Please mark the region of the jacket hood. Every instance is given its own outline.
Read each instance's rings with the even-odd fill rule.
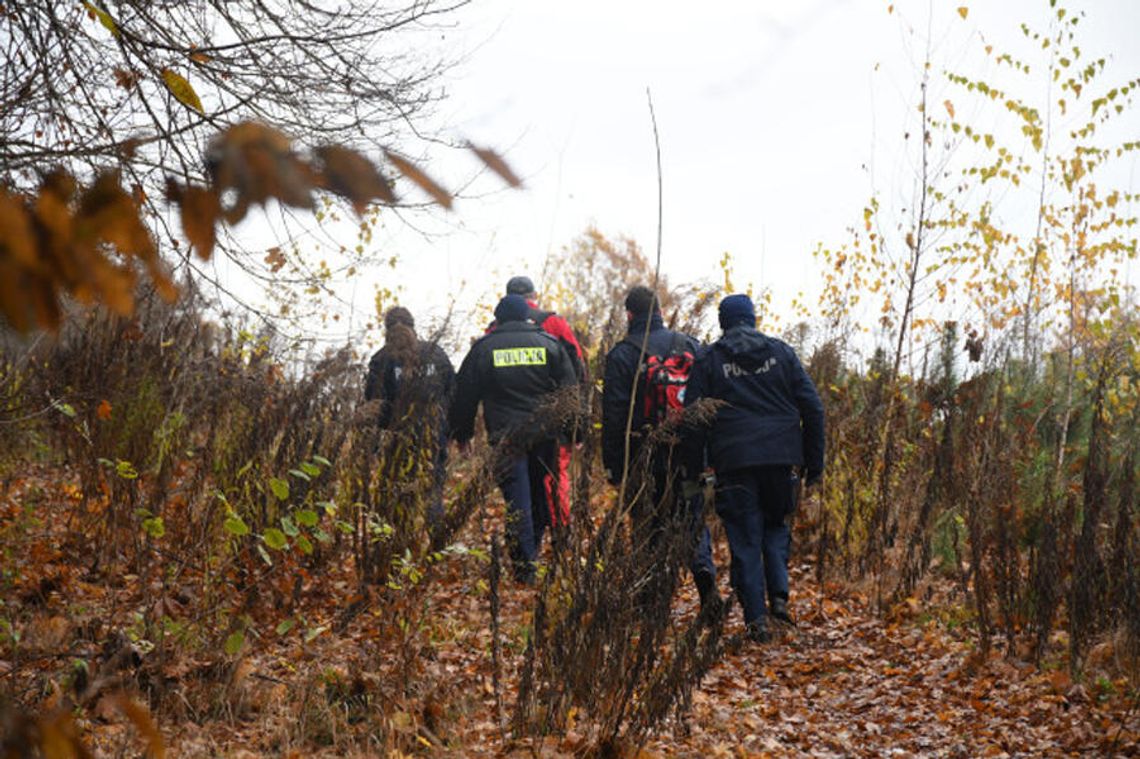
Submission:
[[[764,361],[773,347],[771,339],[753,327],[745,326],[736,326],[727,330],[717,342],[717,346],[724,351],[743,367],[755,367]]]

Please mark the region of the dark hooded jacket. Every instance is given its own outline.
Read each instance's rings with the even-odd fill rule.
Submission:
[[[717,471],[730,471],[754,466],[775,465],[804,466],[809,478],[822,473],[824,464],[824,424],[823,407],[814,385],[791,347],[748,326],[735,326],[726,331],[721,338],[698,354],[687,386],[685,402],[687,406],[703,398],[714,398],[726,402],[718,411],[711,426],[694,432],[689,439],[687,461],[689,469],[699,468],[700,452],[707,446],[708,463]]]
[[[667,355],[673,347],[687,350],[696,355],[700,344],[690,336],[665,328],[660,313],[655,313],[650,317],[637,317],[630,322],[626,338],[613,347],[606,356],[605,362],[602,410],[602,448],[603,464],[613,482],[622,479],[625,452],[624,437],[630,409],[631,392],[636,391],[631,426],[631,460],[639,450],[642,431],[646,424],[644,413],[644,387],[642,378],[635,384],[639,366],[643,364],[647,355]],[[645,337],[647,322],[649,327],[648,341],[644,355],[640,347]]]
[[[374,354],[370,360],[364,394],[366,400],[380,400],[381,404],[379,423],[381,428],[389,428],[408,419],[426,422],[434,426],[443,424],[454,393],[455,379],[454,369],[446,353],[435,343],[419,340],[415,347],[414,360],[401,359],[396,352],[386,345]]]
[[[497,325],[494,331],[486,334],[475,342],[463,362],[458,373],[456,396],[450,414],[452,436],[462,443],[472,438],[478,403],[482,402],[487,433],[494,442],[529,418],[547,394],[560,388],[577,384],[574,365],[570,356],[559,340],[544,332],[535,324],[524,321],[509,321]]]

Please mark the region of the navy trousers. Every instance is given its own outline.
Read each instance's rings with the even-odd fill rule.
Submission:
[[[763,622],[766,615],[765,595],[769,603],[777,596],[789,597],[788,568],[791,533],[786,519],[795,509],[799,491],[798,478],[790,466],[765,466],[717,473],[716,510],[724,525],[731,553],[731,583],[743,609],[745,623]]]
[[[680,491],[680,484],[675,477],[670,477],[667,468],[669,461],[663,457],[654,465],[654,501],[650,504],[636,503],[631,514],[635,534],[644,536],[650,558],[658,556],[658,547],[667,530],[682,529],[688,533],[692,542],[692,549],[688,557],[688,565],[703,605],[716,589],[716,571],[712,556],[710,531],[704,521],[704,495],[700,493],[686,500]],[[633,483],[632,487],[636,489],[639,483]]]
[[[566,491],[562,484],[565,477],[563,462],[564,453],[554,440],[538,445],[508,462],[501,471],[498,482],[507,506],[507,529],[508,545],[516,579],[526,582],[533,580],[535,573],[534,561],[538,558],[543,536],[547,528],[561,516],[565,507],[560,503]]]

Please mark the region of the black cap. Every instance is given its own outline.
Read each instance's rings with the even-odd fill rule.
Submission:
[[[506,295],[515,294],[525,296],[533,294],[536,292],[533,282],[529,277],[523,276],[514,276],[508,282],[506,288]]]

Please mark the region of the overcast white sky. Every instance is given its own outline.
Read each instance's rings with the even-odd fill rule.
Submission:
[[[493,177],[478,178],[471,190],[486,195],[461,201],[448,221],[458,229],[429,243],[397,227],[374,244],[401,257],[397,270],[380,273],[389,285],[402,285],[401,299],[425,322],[443,313],[454,296],[461,313],[497,295],[511,274],[529,273],[538,281],[544,260],[593,222],[609,236],[630,235],[651,251],[656,244],[657,178],[646,88],[651,88],[661,135],[664,183],[663,269],[675,282],[716,275],[716,263],[726,250],[734,256],[737,284],[772,288],[778,308],[819,280],[811,252],[819,242],[838,244],[874,190],[888,194],[909,187],[902,136],[915,105],[928,16],[931,12],[936,67],[983,75],[987,69],[979,33],[999,48],[1020,41],[1020,22],[1048,29],[1048,0],[899,0],[891,14],[882,0],[748,0],[695,3],[642,0],[480,0],[461,12],[445,43],[469,54],[447,81],[448,98],[439,111],[444,133],[496,147],[526,181],[524,191],[503,191]],[[1087,54],[1110,54],[1117,79],[1140,76],[1140,1],[1092,0],[1076,4],[1088,12],[1083,44]],[[350,297],[366,312],[370,288],[360,283]],[[955,10],[961,5],[970,10],[964,21]]]

